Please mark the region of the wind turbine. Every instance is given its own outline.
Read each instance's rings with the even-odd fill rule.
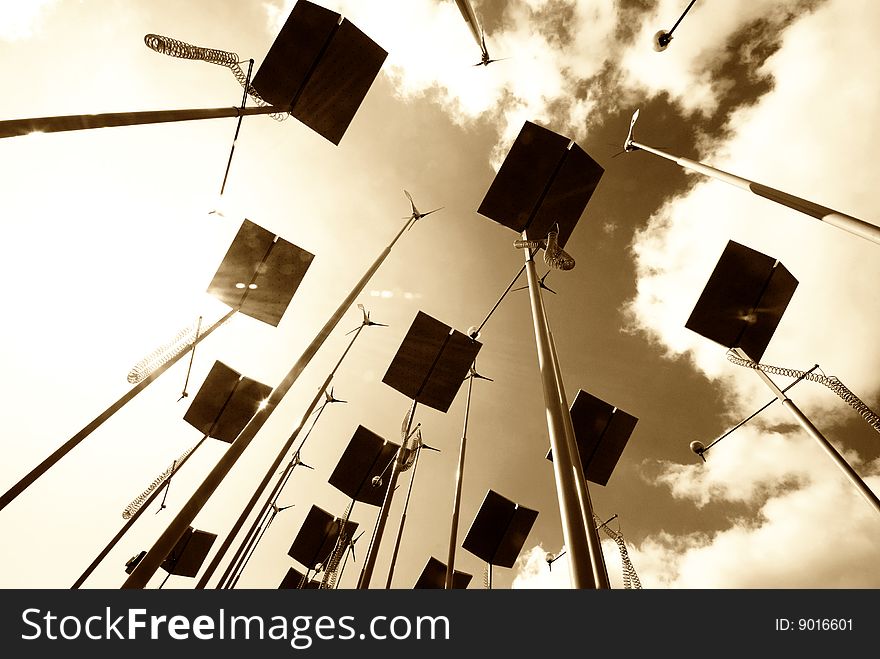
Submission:
[[[409,218],[413,223],[435,212],[443,209],[445,207],[439,207],[432,210],[423,213],[419,211],[415,204],[411,195],[407,190],[404,190],[406,196],[409,200],[412,208],[412,212]]]

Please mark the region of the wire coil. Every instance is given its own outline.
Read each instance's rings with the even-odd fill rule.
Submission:
[[[271,107],[248,82],[246,75],[239,65],[241,61],[237,53],[195,46],[179,40],[157,34],[146,34],[143,41],[151,50],[164,55],[185,59],[199,60],[229,68],[241,86],[247,89],[248,94],[259,107]],[[289,116],[285,113],[271,113],[270,117],[278,121],[282,121]]]
[[[622,533],[613,531],[594,514],[594,519],[598,526],[617,544],[621,557],[623,576],[623,583],[624,589],[642,589],[642,585],[634,567],[629,557],[625,540]]]
[[[858,413],[871,427],[880,433],[880,417],[850,390],[836,377],[813,372],[809,372],[758,363],[751,360],[740,357],[731,350],[727,354],[727,359],[736,365],[761,371],[765,373],[812,381],[823,385],[832,391]]]
[[[141,508],[152,493],[157,489],[175,472],[178,467],[189,454],[193,452],[198,445],[197,444],[180,455],[168,468],[152,481],[152,482],[144,491],[128,504],[122,513],[123,519],[129,519]]]

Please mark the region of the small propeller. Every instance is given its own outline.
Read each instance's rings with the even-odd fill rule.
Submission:
[[[413,199],[411,194],[406,190],[404,188],[405,195],[409,200],[411,205],[412,211],[411,215],[408,217],[414,222],[419,220],[433,213],[443,209],[445,207],[439,207],[427,212],[420,212],[416,206]],[[406,217],[402,218],[406,220]]]
[[[324,393],[325,397],[327,403],[347,403],[347,401],[335,398],[333,391],[334,391],[332,385],[329,392],[325,391]]]

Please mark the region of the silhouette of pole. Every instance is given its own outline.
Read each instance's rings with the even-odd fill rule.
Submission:
[[[205,572],[196,585],[197,589],[204,588],[231,545],[239,531],[282,462],[328,388],[335,374],[365,326],[363,323],[358,329],[339,359],[322,384],[309,406],[303,414],[299,423],[278,453],[258,486],[244,508]],[[287,480],[283,474],[273,489],[261,514],[254,521],[246,536],[217,585],[218,589],[231,587],[230,576],[240,559],[244,547],[257,531],[260,521],[264,518],[268,505],[280,492]],[[306,437],[296,450],[296,454],[303,448]]]
[[[458,465],[456,473],[456,485],[453,503],[453,510],[447,561],[447,568],[444,589],[453,589],[454,569],[455,554],[456,552],[462,490],[463,475],[465,464],[468,422],[474,376],[473,372],[468,379],[468,384],[463,429],[460,445]]]
[[[390,589],[392,584],[393,576],[404,530],[409,503],[422,447],[421,444],[415,449],[416,453],[406,497],[397,535],[386,582],[386,589]]]
[[[141,382],[136,385],[33,469],[16,484],[0,497],[0,511],[4,508],[36,480],[114,414],[186,354],[190,351],[185,349],[155,370]],[[194,349],[196,344],[207,337],[218,327],[226,322],[230,317],[236,313],[237,309],[232,309],[223,317],[194,339],[191,349]]]
[[[546,417],[553,459],[553,465],[564,541],[569,551],[571,567],[570,573],[571,585],[576,589],[595,588],[601,583],[601,576],[594,573],[587,533],[583,518],[581,495],[576,481],[583,478],[583,469],[575,469],[575,461],[580,462],[576,445],[566,431],[565,417],[569,410],[562,405],[562,397],[559,384],[561,380],[552,352],[547,322],[537,274],[531,250],[525,249],[525,258],[539,366],[543,387]],[[528,239],[523,231],[523,240]]]
[[[379,512],[371,541],[358,584],[358,589],[368,589],[375,566],[382,537],[389,512],[397,480],[402,469],[406,454],[408,440],[417,405],[417,401],[413,399],[401,445],[394,459],[387,489],[382,506]]]
[[[412,218],[408,218],[403,226],[338,307],[276,388],[271,393],[264,408],[256,413],[181,510],[124,582],[122,588],[144,588],[169,553],[245,450],[343,316],[390,253],[393,247],[409,226]]]
[[[686,158],[676,156],[635,141],[633,137],[633,129],[640,110],[636,110],[632,118],[629,133],[623,147],[627,152],[642,150],[672,161],[682,167],[719,180],[814,218],[872,242],[880,245],[880,227],[865,221],[790,194]]]
[[[855,471],[822,434],[801,411],[797,406],[772,380],[767,374],[759,369],[755,371],[763,382],[795,419],[800,426],[813,438],[817,441],[825,452],[841,470],[850,482],[854,485],[865,500],[873,507],[876,512],[880,513],[880,500]],[[735,348],[734,352],[742,359],[751,361],[747,354],[739,348]]]
[[[21,119],[0,121],[0,138],[23,136],[35,133],[51,133],[114,127],[233,117],[253,115],[284,113],[289,111],[289,107],[268,106],[244,108],[240,107],[127,112],[121,113],[85,114]]]

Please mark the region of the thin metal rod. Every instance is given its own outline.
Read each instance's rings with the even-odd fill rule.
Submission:
[[[569,551],[571,562],[570,576],[572,588],[595,588],[597,583],[593,573],[586,531],[581,510],[581,503],[565,429],[564,418],[568,412],[567,408],[563,408],[552,356],[540,288],[531,250],[525,250],[525,257],[539,366],[543,388],[546,418],[551,447],[554,456],[553,465],[564,541]]]
[[[686,158],[678,157],[629,139],[624,146],[629,151],[640,149],[674,162],[682,167],[719,180],[814,218],[872,242],[880,245],[880,227],[865,221],[787,193]]]
[[[273,462],[269,467],[227,535],[205,572],[197,583],[196,589],[204,588],[222,560],[247,518],[250,514],[275,473],[292,447],[302,429],[324,395],[338,369],[357,339],[364,326],[363,323],[350,341],[335,365],[319,388],[310,404],[303,414],[299,423],[277,454]],[[218,582],[217,588],[223,588],[229,576],[229,566]],[[283,485],[280,478],[268,500],[277,495]],[[293,455],[295,455],[302,449],[310,433],[303,438]],[[237,560],[235,556],[230,564],[230,568]],[[253,524],[248,535],[253,533]],[[261,516],[258,516],[255,525]]]
[[[240,107],[149,111],[57,116],[0,121],[0,139],[12,137],[24,136],[34,133],[50,133],[138,125],[221,118],[238,117],[245,115],[280,114],[288,112],[291,107],[270,106],[264,107],[238,108]]]
[[[564,430],[572,465],[573,477],[578,494],[583,522],[585,528],[591,566],[596,587],[600,589],[610,589],[610,583],[599,536],[595,524],[595,518],[585,474],[580,457],[572,422],[554,339],[548,323],[547,328],[547,334],[553,366],[553,370],[556,375],[562,413]],[[546,311],[544,317],[546,321]]]
[[[520,269],[514,278],[478,327],[476,331],[479,333],[502,302],[515,284],[525,269],[525,265],[520,268]]]
[[[394,245],[410,224],[412,218],[407,218],[406,222],[396,235],[337,308],[284,378],[268,397],[266,406],[255,414],[197,490],[125,581],[122,588],[144,588],[169,552],[180,538],[248,446],[316,353],[390,253]]]
[[[387,490],[378,516],[365,561],[358,583],[358,589],[368,589],[374,571],[382,536],[389,512],[397,480],[402,466],[417,405],[417,401],[414,399],[409,413],[406,427],[401,444],[394,459]]]
[[[177,400],[179,401],[189,396],[187,390],[195,355],[195,343],[198,340],[202,321],[202,316],[198,317],[197,326],[194,339],[195,339],[190,358],[181,397]]]
[[[239,115],[236,128],[221,188],[220,195],[222,196],[224,192],[232,161],[236,144],[239,134],[242,122],[243,116]],[[246,105],[252,70],[254,64],[254,60],[250,59],[244,87],[241,105],[241,109],[244,110]]]
[[[292,458],[279,478],[262,509],[255,519],[246,535],[217,584],[218,589],[230,588],[234,586],[233,580],[229,575],[242,572],[241,558],[245,546],[250,544],[257,531],[258,527],[275,504],[297,465],[301,450],[327,405],[326,401],[319,409],[308,432],[295,450]],[[264,491],[280,463],[276,456],[276,460],[272,463],[239,518],[240,523],[237,522],[228,534],[221,549],[216,553],[210,569],[205,572],[200,581],[201,585],[207,582],[217,565],[223,558],[229,546],[237,534],[241,525],[250,514],[258,499]],[[311,414],[311,408],[305,413],[301,424],[291,436],[294,440],[300,429]],[[288,454],[290,440],[278,454],[282,458]],[[326,390],[326,386],[315,399]],[[310,408],[315,405],[314,400]]]
[[[772,380],[766,373],[760,370],[755,370],[759,377],[807,433],[817,441],[823,449],[876,512],[880,513],[880,500],[855,471],[837,451],[833,446],[798,408]],[[750,359],[741,349],[737,348],[733,351],[743,359]]]
[[[459,453],[458,465],[456,473],[456,481],[447,560],[447,568],[444,589],[453,589],[454,577],[454,565],[457,546],[458,529],[460,514],[460,510],[467,438],[467,431],[474,376],[472,374],[468,380],[465,413]]]
[[[689,4],[685,10],[673,26],[667,33],[670,37],[674,31],[694,4],[695,4],[696,0],[691,0]]]
[[[172,472],[164,484],[152,492],[140,507],[127,521],[119,531],[108,543],[105,547],[96,557],[71,587],[71,589],[78,589],[92,573],[141,515],[155,499],[159,495],[160,491],[166,490],[168,483],[173,476],[177,474],[187,461],[205,441],[209,437],[205,434],[192,450],[183,458]]]
[[[0,497],[0,511],[4,508],[25,490],[35,481],[126,404],[185,355],[187,351],[185,349],[154,371],[142,381],[133,387],[125,394],[33,469],[16,484]],[[227,321],[238,310],[232,309],[222,318],[212,325],[199,337],[193,342],[193,350],[198,342],[206,338],[218,327]]]
[[[406,520],[409,503],[414,482],[419,459],[421,452],[421,444],[416,450],[412,471],[404,504],[394,548],[393,551],[386,584],[386,589],[391,589],[392,581]]]
[[[774,403],[778,401],[778,398],[774,398],[750,415],[726,431],[702,449],[702,453],[706,453],[709,449],[747,423]],[[784,393],[792,388],[810,374],[820,367],[817,363],[816,365],[798,377],[791,383],[781,390]]]

